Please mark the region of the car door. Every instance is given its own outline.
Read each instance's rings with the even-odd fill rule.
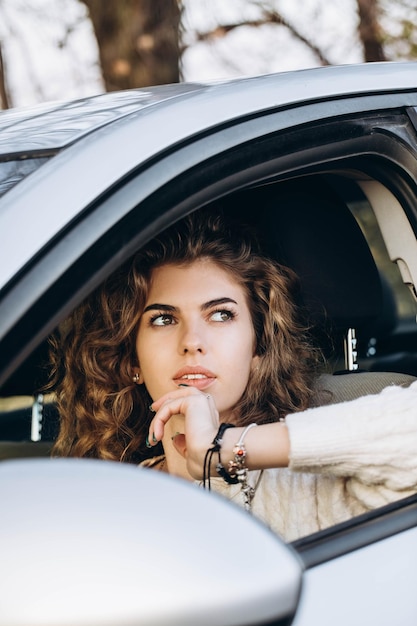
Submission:
[[[269,194],[277,200],[264,209],[270,227],[279,229],[280,211],[291,213],[291,206],[279,203],[283,190],[306,186],[315,190],[319,206],[325,189],[335,190],[352,211],[360,214],[364,205],[376,224],[388,263],[400,261],[395,280],[413,284],[417,279],[415,234],[417,213],[416,89],[411,86],[411,70],[405,67],[403,77],[387,68],[377,67],[358,72],[340,69],[322,74],[269,77],[199,89],[128,117],[69,146],[5,196],[0,221],[3,233],[17,222],[34,225],[26,231],[25,252],[15,251],[8,239],[9,262],[2,275],[0,369],[5,391],[19,376],[27,358],[59,323],[105,277],[158,232],[191,211],[215,202],[256,222],[261,212],[260,200]],[[409,584],[416,574],[415,560],[409,559],[417,538],[417,498],[413,497],[294,543],[306,570],[295,624],[326,623],[351,624],[353,619],[360,623],[371,617],[377,623],[392,623],[394,613],[407,625],[417,613]],[[417,352],[415,330],[411,323],[412,297],[406,313],[387,334],[378,335],[385,356],[398,355],[407,338],[411,361]],[[369,353],[374,328],[365,334],[361,366],[379,360]],[[354,294],[346,292],[346,308],[354,301]],[[343,359],[341,346],[335,360]],[[381,602],[390,595],[394,602]]]

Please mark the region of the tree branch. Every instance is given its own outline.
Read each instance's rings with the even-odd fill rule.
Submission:
[[[263,9],[263,17],[257,20],[249,20],[224,24],[220,24],[210,31],[204,32],[195,31],[195,40],[201,42],[210,41],[224,37],[233,30],[243,27],[249,27],[258,28],[265,25],[272,24],[285,27],[294,37],[310,49],[318,59],[321,65],[330,65],[331,63],[320,49],[310,40],[299,32],[297,28],[276,11]]]

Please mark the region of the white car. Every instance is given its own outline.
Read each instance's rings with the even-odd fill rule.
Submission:
[[[69,312],[110,273],[153,236],[189,212],[221,199],[224,208],[254,222],[264,235],[265,248],[300,274],[305,304],[333,371],[327,377],[338,401],[379,390],[393,382],[412,381],[417,374],[416,294],[417,280],[417,63],[383,63],[314,69],[208,84],[181,84],[109,94],[71,102],[61,102],[0,113],[0,626],[196,625],[203,626],[307,625],[334,626],[414,626],[417,622],[417,496],[410,497],[287,545],[239,507],[175,478],[128,465],[101,461],[47,458],[58,426],[53,404],[42,402],[47,337]]]

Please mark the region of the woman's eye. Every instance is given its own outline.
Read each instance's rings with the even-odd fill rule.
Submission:
[[[161,314],[157,316],[156,316],[151,319],[151,324],[155,326],[165,326],[173,324],[173,319],[172,315],[165,314]]]
[[[220,311],[216,311],[211,315],[211,319],[212,321],[221,322],[226,322],[234,318],[234,315],[232,311],[226,310],[222,310]]]

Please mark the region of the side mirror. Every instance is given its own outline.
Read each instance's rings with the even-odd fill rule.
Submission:
[[[136,625],[227,626],[272,623],[290,618],[295,613],[301,586],[302,566],[295,552],[243,509],[180,479],[149,470],[111,462],[75,459],[38,459],[0,463],[0,626],[132,626]]]

